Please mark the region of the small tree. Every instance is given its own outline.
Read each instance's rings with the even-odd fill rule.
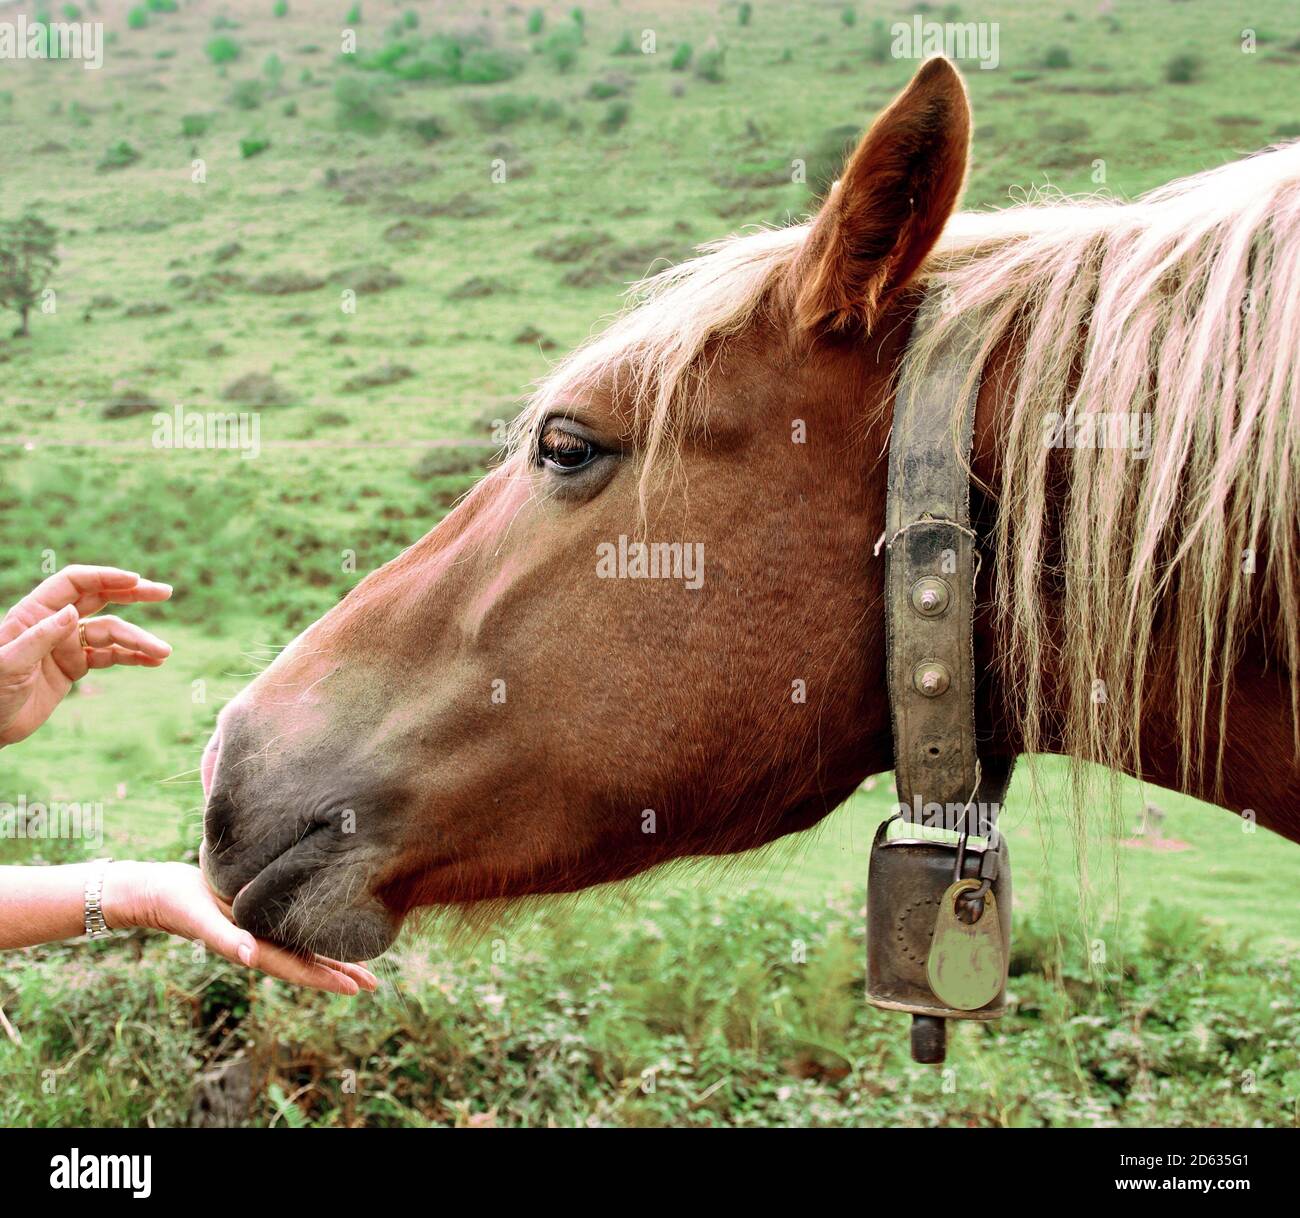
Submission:
[[[19,313],[21,320],[19,335],[25,338],[29,333],[28,320],[29,312],[39,301],[41,295],[58,263],[56,230],[36,215],[29,213],[18,219],[0,224],[0,307],[12,308]]]

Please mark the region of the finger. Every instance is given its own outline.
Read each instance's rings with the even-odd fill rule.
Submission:
[[[140,627],[112,615],[106,615],[81,619],[87,646],[97,649],[117,646],[129,651],[142,653],[160,660],[170,655],[171,647],[165,641]]]
[[[101,648],[87,648],[83,650],[88,669],[101,669],[117,666],[161,667],[164,662],[162,658],[116,646]]]
[[[119,589],[111,589],[101,594],[104,603],[126,604],[135,603],[154,603],[164,601],[171,597],[173,589],[171,584],[141,578],[133,587]],[[94,612],[98,610],[88,610],[83,612]]]
[[[255,937],[227,920],[216,905],[205,901],[186,904],[184,932],[198,938],[225,959],[296,984],[352,996],[359,992],[359,984],[351,977],[289,953]]]
[[[43,582],[16,607],[16,611],[42,615],[70,604],[75,605],[82,617],[96,612],[109,602],[122,604],[164,601],[172,595],[171,585],[145,579],[135,572],[109,567],[73,565],[63,569]]]
[[[11,641],[0,648],[0,672],[12,673],[29,671],[45,658],[58,643],[72,632],[78,619],[76,611],[70,606],[45,618],[24,631]]]
[[[70,565],[44,580],[18,606],[41,607],[49,613],[73,604],[90,595],[105,595],[114,591],[123,592],[139,583],[141,578],[138,573],[117,568],[82,565]]]
[[[353,978],[361,987],[373,992],[378,989],[379,983],[378,977],[362,965],[357,963],[343,962],[317,955],[315,961],[335,971],[341,972]]]
[[[249,966],[286,981],[326,991],[352,996],[358,993],[360,986],[353,978],[324,965],[293,954],[265,941],[257,940],[250,960],[241,961]]]

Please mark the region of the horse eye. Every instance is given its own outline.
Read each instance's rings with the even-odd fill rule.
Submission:
[[[600,450],[588,440],[569,431],[553,426],[545,429],[538,440],[538,456],[540,463],[557,472],[570,473],[588,466],[600,455]]]

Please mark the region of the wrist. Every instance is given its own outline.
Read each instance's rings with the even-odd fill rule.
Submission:
[[[147,904],[147,864],[128,860],[111,862],[105,866],[101,902],[105,922],[110,929],[119,930],[145,925],[145,911]]]

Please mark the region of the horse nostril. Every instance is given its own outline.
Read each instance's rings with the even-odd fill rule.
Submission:
[[[210,850],[228,845],[233,838],[234,824],[238,808],[230,796],[228,785],[224,784],[208,796],[204,812],[204,840],[209,844]]]

